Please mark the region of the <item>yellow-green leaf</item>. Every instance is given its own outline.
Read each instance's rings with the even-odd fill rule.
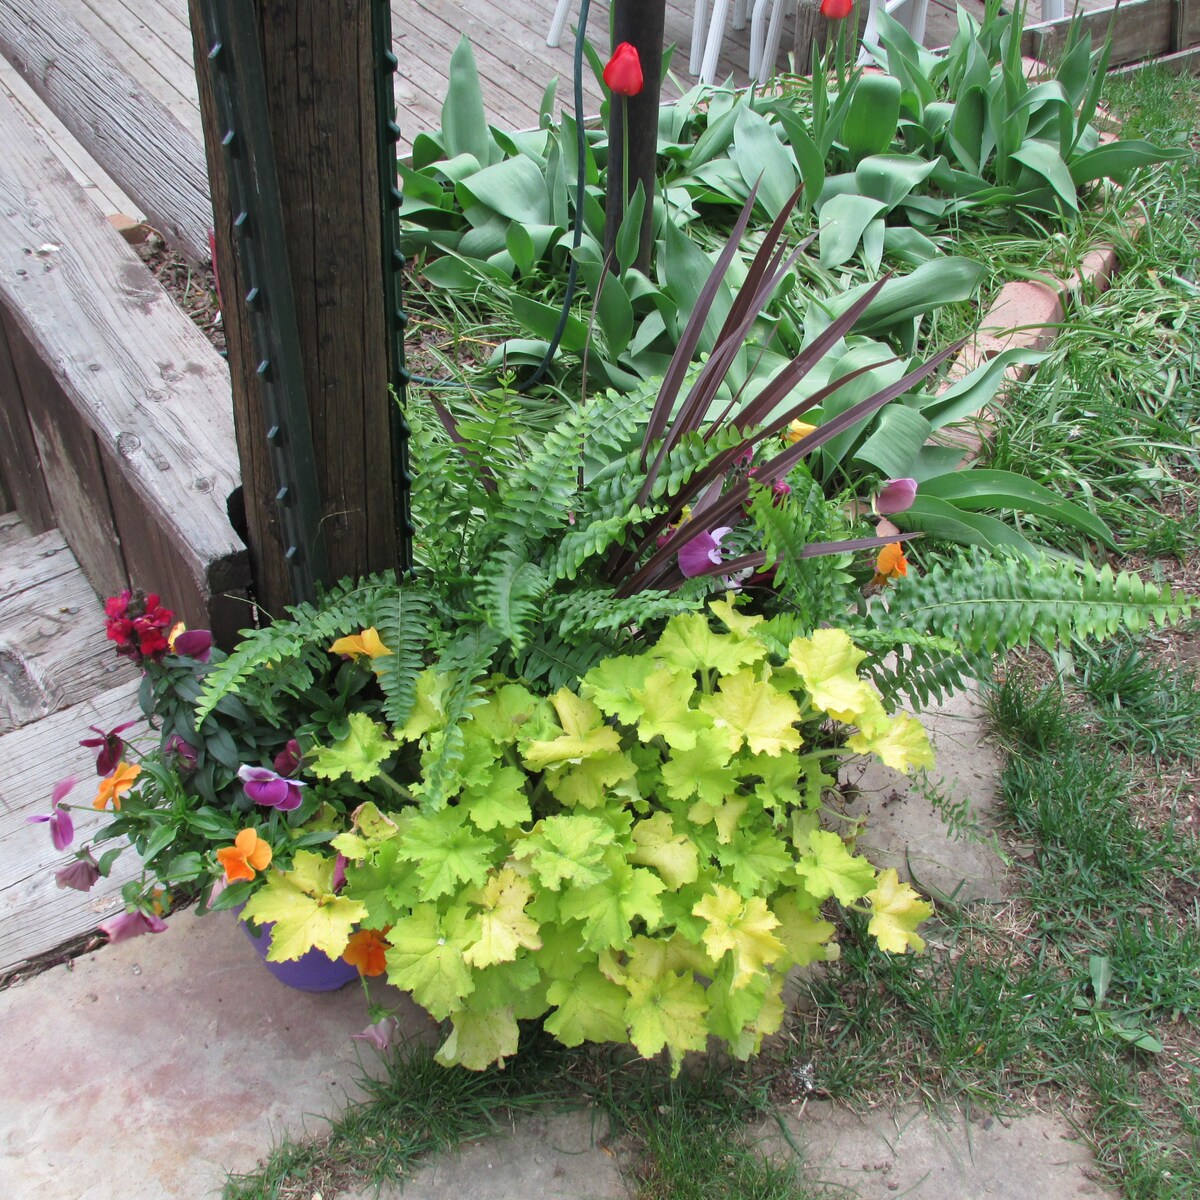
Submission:
[[[892,953],[905,953],[910,947],[918,953],[924,949],[924,941],[916,932],[916,926],[933,914],[933,907],[918,894],[909,884],[900,882],[896,869],[890,868],[880,874],[876,887],[865,895],[873,913],[868,926],[868,933],[875,937],[880,949]]]

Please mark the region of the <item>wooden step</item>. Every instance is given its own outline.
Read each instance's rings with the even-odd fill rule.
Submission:
[[[93,724],[105,730],[140,716],[137,694],[141,675],[105,637],[103,608],[58,530],[31,536],[15,514],[0,515],[0,975],[96,927],[97,922],[120,908],[120,886],[138,870],[135,855],[87,894],[57,888],[54,874],[104,819],[89,808],[96,784],[94,752],[78,745]],[[72,813],[76,830],[75,844],[65,852],[55,851],[45,824],[28,824],[27,817],[49,813],[54,784],[72,774],[80,781],[66,803],[83,805]]]
[[[226,505],[240,483],[227,366],[8,102],[0,97],[0,319],[0,473],[22,516],[35,531],[59,527],[97,591],[108,594],[130,584],[159,594],[194,627],[207,627],[227,643],[246,622],[245,596],[249,583],[248,555],[230,524]]]

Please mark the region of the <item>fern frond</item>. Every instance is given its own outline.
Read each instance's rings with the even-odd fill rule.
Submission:
[[[288,618],[260,629],[243,631],[242,640],[232,654],[205,676],[203,689],[196,706],[196,725],[201,724],[224,695],[237,693],[267,666],[274,668],[269,682],[272,690],[298,691],[312,684],[313,670],[302,658],[306,647],[315,646],[322,649],[340,636],[377,624],[380,604],[395,586],[393,575],[373,576],[356,583],[347,579],[330,589],[317,604],[299,604],[288,609]]]
[[[608,639],[592,636],[584,640],[567,641],[552,630],[545,629],[516,661],[516,674],[529,683],[545,681],[550,690],[573,685],[603,658],[620,651],[621,645],[617,638]]]
[[[871,653],[861,670],[876,686],[890,710],[903,700],[919,710],[944,701],[954,692],[962,689],[969,680],[987,677],[991,666],[991,656],[984,651],[967,653],[956,640],[937,635],[895,630],[850,626],[845,630],[856,644]]]
[[[433,624],[431,595],[426,587],[406,581],[396,588],[392,601],[380,604],[376,624],[381,640],[393,653],[374,660],[377,676],[385,695],[384,713],[393,725],[403,725],[409,717],[415,698],[417,681],[429,652]]]
[[[526,545],[522,542],[514,542],[489,557],[478,568],[474,597],[483,612],[486,623],[518,651],[528,642],[530,627],[540,614],[541,601],[549,586],[546,574],[529,559]]]
[[[652,507],[640,507],[635,504],[614,515],[596,519],[579,528],[572,528],[561,539],[547,572],[553,581],[575,579],[582,565],[590,559],[598,557],[614,544],[623,542],[625,533],[628,528],[648,521],[663,510]]]
[[[955,639],[967,651],[1001,652],[1033,641],[1048,649],[1071,638],[1109,637],[1123,631],[1139,632],[1153,623],[1166,624],[1190,617],[1198,602],[1166,586],[1148,582],[1134,574],[1062,560],[1017,558],[974,550],[949,564],[937,564],[923,577],[910,576],[897,582],[888,607],[871,606],[871,623],[881,628],[934,634]]]

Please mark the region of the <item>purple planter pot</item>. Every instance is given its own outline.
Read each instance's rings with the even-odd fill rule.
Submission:
[[[340,959],[334,960],[318,949],[311,950],[298,959],[284,962],[272,962],[267,959],[272,923],[258,926],[258,934],[239,915],[239,923],[258,952],[268,970],[279,981],[292,988],[310,992],[323,992],[336,990],[357,979],[359,975],[357,968]],[[240,913],[240,908],[234,911]]]

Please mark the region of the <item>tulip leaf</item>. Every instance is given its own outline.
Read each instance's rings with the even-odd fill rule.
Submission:
[[[860,77],[846,111],[841,130],[842,139],[854,163],[869,155],[882,153],[889,147],[896,133],[900,113],[901,85],[899,80],[887,75],[865,75]]]
[[[513,295],[510,301],[513,313],[521,328],[535,337],[550,340],[560,320],[561,310],[559,306],[542,303],[520,295]],[[564,328],[560,348],[567,353],[579,353],[587,342],[587,327],[577,316],[569,315]]]
[[[991,550],[1000,547],[1008,547],[1027,557],[1037,557],[1038,551],[1015,530],[1003,522],[993,517],[960,509],[948,501],[919,492],[912,506],[907,510],[890,518],[903,530],[921,530],[943,539],[961,544],[976,545]]]
[[[999,353],[939,394],[921,402],[919,408],[935,430],[972,417],[993,399],[1013,366],[1038,364],[1048,357],[1047,352],[1027,348],[1013,347]]]
[[[465,210],[472,203],[483,206],[513,221],[546,225],[551,223],[550,198],[546,180],[537,164],[528,157],[521,156],[504,160],[482,170],[457,185],[457,193]]]
[[[867,226],[888,207],[883,201],[860,195],[846,194],[837,196],[823,204],[820,212],[820,262],[822,267],[829,269],[842,265],[852,257]]]
[[[746,106],[737,119],[733,148],[733,153],[743,180],[748,188],[759,182],[757,200],[772,221],[787,205],[798,181],[795,162],[776,134],[775,128],[761,116]]]
[[[622,272],[627,271],[636,261],[640,249],[642,225],[645,209],[645,191],[643,182],[639,180],[633,194],[629,199],[618,230],[615,245],[616,258]]]
[[[1009,509],[1034,514],[1074,528],[1111,549],[1116,547],[1112,532],[1103,520],[1080,506],[1057,495],[1041,485],[1021,475],[1006,471],[986,469],[974,469],[942,476],[921,486],[921,495],[949,501],[962,510]]]
[[[854,172],[854,179],[860,196],[873,198],[884,203],[888,210],[892,209],[928,178],[936,166],[936,161],[923,161],[911,155],[903,154],[882,154],[869,156],[860,161]]]
[[[910,467],[932,431],[932,426],[919,412],[903,404],[893,403],[882,408],[875,428],[855,454],[854,458],[877,468],[885,478],[902,478],[911,476]]]
[[[606,342],[609,356],[613,359],[618,358],[628,346],[633,331],[634,321],[633,307],[619,277],[609,271],[604,275],[596,304],[596,316]]]
[[[1058,150],[1044,142],[1029,140],[1011,155],[1013,160],[1022,164],[1049,182],[1054,191],[1071,210],[1078,210],[1078,200],[1076,186],[1069,171]]]
[[[1140,139],[1130,139],[1099,146],[1073,160],[1069,168],[1070,177],[1077,186],[1103,177],[1112,178],[1120,182],[1127,173],[1136,168],[1154,163],[1187,157],[1191,152],[1184,148],[1162,148]]]
[[[442,130],[447,153],[452,157],[461,153],[470,153],[481,163],[486,164],[492,161],[497,150],[487,125],[477,67],[470,41],[464,36],[451,56],[449,79],[442,111]]]

